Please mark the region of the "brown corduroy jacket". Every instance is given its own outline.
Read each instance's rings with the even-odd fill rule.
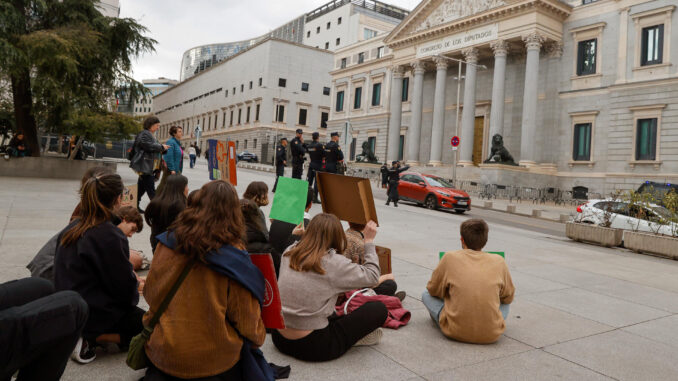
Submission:
[[[146,346],[146,352],[151,362],[160,370],[172,376],[183,378],[193,378],[206,377],[221,374],[234,366],[240,360],[240,352],[243,342],[238,333],[249,339],[255,346],[261,346],[264,342],[266,334],[258,300],[246,289],[236,282],[210,269],[203,262],[198,262],[193,268],[183,282],[156,326]],[[159,243],[155,252],[144,290],[144,296],[150,307],[143,320],[147,324],[182,271],[189,258],[174,251]]]

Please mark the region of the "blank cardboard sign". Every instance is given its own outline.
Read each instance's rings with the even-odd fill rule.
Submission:
[[[342,220],[359,224],[366,224],[371,220],[378,224],[378,220],[370,183],[368,179],[339,175],[323,172],[317,172],[318,189],[322,202],[323,212],[333,214]]]
[[[391,249],[379,246],[376,246],[377,255],[378,255],[379,262],[381,273],[381,275],[390,274],[392,273],[391,260]]]

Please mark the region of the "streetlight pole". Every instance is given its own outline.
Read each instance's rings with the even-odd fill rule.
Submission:
[[[487,69],[487,66],[468,62],[460,59],[448,57],[443,55],[435,55],[434,57],[456,62],[458,63],[457,89],[456,108],[455,132],[455,136],[459,135],[460,92],[462,75],[461,76],[462,68],[462,64],[471,65],[483,69]],[[452,178],[453,186],[456,186],[456,171],[458,159],[459,151],[457,148],[453,156],[453,163]],[[469,138],[468,136],[463,138]]]

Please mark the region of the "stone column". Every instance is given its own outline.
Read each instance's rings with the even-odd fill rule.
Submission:
[[[520,165],[528,166],[532,166],[536,164],[535,157],[535,146],[536,124],[538,97],[538,82],[540,51],[544,38],[535,32],[523,38],[527,49],[523,103],[521,140]]]
[[[475,48],[470,48],[462,51],[467,62],[465,76],[463,106],[461,124],[462,129],[461,132],[460,156],[459,165],[471,165],[474,143],[475,111],[475,102],[476,78],[477,68],[474,64],[478,62],[478,50]]]
[[[494,52],[495,61],[493,77],[490,123],[489,139],[490,143],[492,138],[495,134],[503,135],[504,112],[505,98],[505,80],[508,46],[505,40],[499,40],[494,42],[490,45]]]
[[[436,83],[434,97],[433,119],[432,124],[431,140],[430,159],[428,164],[434,166],[438,166],[442,164],[442,143],[444,128],[445,104],[445,92],[447,72],[447,59],[435,57],[434,61],[436,64]]]
[[[402,109],[402,87],[403,69],[399,66],[393,66],[392,69],[390,96],[390,113],[387,140],[387,156],[386,154],[387,163],[398,159],[399,141],[401,125]]]
[[[408,131],[406,144],[408,148],[407,153],[407,163],[410,165],[419,165],[419,159],[420,137],[423,103],[423,85],[425,70],[424,64],[420,61],[416,61],[412,65],[414,76],[414,83],[411,107],[411,122]]]

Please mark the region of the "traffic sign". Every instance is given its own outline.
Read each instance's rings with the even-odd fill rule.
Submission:
[[[451,143],[452,147],[458,147],[460,143],[460,140],[458,136],[454,136],[453,138],[452,136]]]

